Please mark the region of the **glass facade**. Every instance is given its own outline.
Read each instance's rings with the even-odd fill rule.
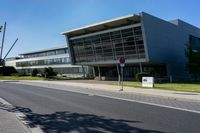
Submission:
[[[199,51],[200,49],[200,38],[190,35],[190,43],[193,50]]]
[[[66,48],[64,49],[60,49],[54,50],[43,52],[34,53],[30,54],[26,54],[25,53],[24,58],[30,58],[39,57],[48,56],[57,55],[64,54],[68,53],[68,49]]]
[[[35,66],[49,65],[64,64],[69,64],[71,61],[69,57],[64,57],[66,58],[57,58],[51,59],[39,60],[25,61],[20,62],[16,62],[16,66],[19,67]]]
[[[82,68],[80,67],[67,67],[63,68],[55,68],[53,69],[58,72],[69,73],[67,74],[74,73],[82,73]]]
[[[82,75],[83,74],[82,67],[60,67],[58,68],[53,68],[55,72],[64,74],[68,74],[70,75],[73,74],[71,75],[76,74],[80,75],[78,74]],[[28,74],[32,74],[31,73],[34,68],[24,68],[20,70],[23,72],[24,74],[24,72]],[[44,68],[38,68],[38,70],[40,73],[44,71]],[[86,71],[86,68],[85,69]]]
[[[121,57],[123,56],[127,59],[138,59],[145,58],[145,54],[143,40],[141,26],[130,28],[129,28],[121,30],[110,32],[105,33],[77,39],[69,40],[70,44],[71,44],[75,60],[75,63],[88,62],[94,62],[110,60],[117,60]]]
[[[153,66],[147,65],[143,65],[142,68],[143,72],[149,72],[155,77],[162,77],[167,75],[167,70],[166,65],[151,65]],[[140,72],[140,68],[139,64],[135,64],[133,65],[128,65],[130,66],[126,65],[123,69],[124,73],[124,78],[129,78],[134,79],[136,74]],[[101,76],[112,77],[118,77],[118,74],[116,66],[109,66],[105,67],[100,67],[100,70]],[[99,73],[98,68],[99,67],[94,67],[95,72],[95,76],[98,76]]]

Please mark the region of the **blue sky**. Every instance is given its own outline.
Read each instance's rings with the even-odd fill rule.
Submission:
[[[200,4],[199,0],[0,0],[0,25],[4,25],[3,24],[5,20],[7,23],[7,28],[5,44],[5,49],[4,54],[17,37],[19,40],[8,57],[15,56],[20,53],[48,48],[53,47],[61,46],[66,44],[65,37],[59,34],[62,32],[71,29],[76,28],[108,19],[110,19],[130,14],[137,14],[142,11],[147,12],[155,16],[162,18],[166,20],[170,20],[178,18],[190,23],[196,26],[200,27],[200,10],[199,6]],[[0,33],[0,42],[2,38],[2,33]]]

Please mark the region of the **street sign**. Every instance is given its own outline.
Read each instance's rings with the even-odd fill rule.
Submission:
[[[121,67],[124,67],[126,65],[124,64],[120,64]]]
[[[154,77],[142,77],[142,87],[149,87],[153,88],[154,86]]]
[[[119,62],[121,67],[124,67],[125,65],[125,58],[124,57],[120,57]]]
[[[119,62],[121,64],[125,64],[125,58],[124,57],[120,57]]]

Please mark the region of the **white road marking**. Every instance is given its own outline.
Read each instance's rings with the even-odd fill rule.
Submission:
[[[104,95],[98,94],[93,94],[95,97],[95,95],[97,96],[109,98],[114,99],[126,101],[130,102],[134,102],[144,104],[155,106],[167,108],[174,109],[178,110],[183,111],[189,112],[196,113],[200,114],[200,111],[187,109],[175,107],[165,105],[152,103],[146,102],[135,100],[122,98],[111,96]],[[37,85],[26,83],[20,82],[22,83],[17,83],[20,84],[29,85],[41,87],[45,87],[47,88],[60,90],[72,92],[78,93],[82,94],[89,95],[89,93],[77,91],[71,90],[67,90],[55,88],[51,88],[50,86],[45,86],[45,84],[43,84],[44,86]],[[87,87],[86,89],[88,89]]]
[[[105,97],[108,98],[120,100],[131,102],[133,102],[137,103],[150,105],[155,106],[167,108],[178,110],[183,111],[189,112],[196,113],[200,114],[200,111],[193,110],[181,108],[169,106],[165,105],[152,103],[146,102],[135,100],[122,98],[111,96],[97,94],[93,94],[93,96]],[[77,91],[65,90],[67,91],[77,93],[89,95],[91,94],[88,93]]]

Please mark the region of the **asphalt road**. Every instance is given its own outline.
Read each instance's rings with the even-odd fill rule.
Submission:
[[[138,103],[119,100],[91,95],[76,93],[65,91],[39,87],[1,82],[0,83],[0,96],[9,102],[27,115],[29,120],[31,120],[30,126],[39,125],[44,132],[51,133],[63,133],[67,132],[74,133],[109,133],[107,132],[116,133],[200,133],[200,114],[178,110],[155,106]]]

